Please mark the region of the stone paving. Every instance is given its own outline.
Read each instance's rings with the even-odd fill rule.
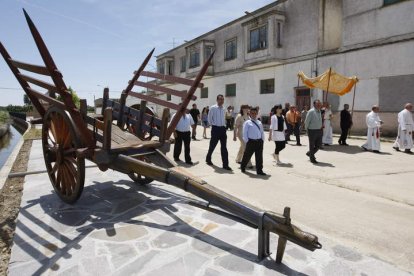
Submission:
[[[261,262],[257,262],[257,230],[186,204],[195,198],[181,190],[155,181],[147,186],[139,186],[130,181],[127,176],[113,171],[102,172],[95,168],[87,168],[86,173],[85,188],[79,201],[73,205],[68,205],[60,201],[55,194],[46,174],[28,175],[25,179],[25,185],[9,268],[9,275],[30,275],[34,274],[59,275],[410,275],[392,265],[372,257],[364,256],[349,248],[331,242],[324,245],[323,249],[312,252],[308,251],[288,242],[283,263],[277,266],[274,261],[275,255]],[[44,166],[40,141],[34,141],[28,170],[42,170]],[[271,235],[271,250],[276,251],[277,235]]]

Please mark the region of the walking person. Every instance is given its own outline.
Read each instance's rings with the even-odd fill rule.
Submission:
[[[233,111],[231,106],[228,106],[227,111],[225,113],[226,126],[226,130],[232,130],[232,115]]]
[[[341,135],[339,140],[338,141],[339,144],[341,145],[348,146],[348,144],[346,142],[346,140],[348,136],[349,130],[352,126],[353,122],[352,121],[352,117],[349,111],[349,106],[348,104],[344,104],[344,108],[341,112],[340,115],[340,119]]]
[[[413,139],[412,135],[414,127],[414,123],[412,113],[413,106],[411,103],[407,103],[402,111],[398,113],[398,135],[396,140],[393,146],[394,149],[398,151],[402,150],[406,153],[412,154],[411,148],[413,147]]]
[[[287,128],[286,124],[285,119],[282,114],[282,106],[280,103],[279,105],[275,105],[273,109],[275,114],[271,116],[271,121],[268,140],[270,141],[274,141],[275,143],[275,150],[273,156],[278,166],[282,164],[280,160],[279,155],[281,150],[282,151],[285,147],[286,143],[285,138],[285,132]]]
[[[190,111],[190,115],[192,116],[194,123],[192,126],[192,138],[193,140],[197,140],[196,137],[196,133],[198,122],[199,120],[200,122],[200,113],[199,109],[198,109],[196,104],[195,103],[192,105],[192,109]]]
[[[246,143],[246,147],[243,156],[241,166],[241,171],[244,173],[248,162],[251,158],[254,152],[255,156],[256,168],[257,175],[265,176],[267,174],[263,172],[263,145],[265,137],[262,123],[257,119],[258,111],[256,107],[250,109],[250,119],[245,122],[243,126],[243,139]]]
[[[235,122],[233,140],[235,141],[239,140],[240,144],[239,150],[236,159],[236,163],[241,164],[246,144],[243,139],[243,128],[244,122],[248,120],[249,118],[249,111],[250,109],[248,105],[241,105],[240,110],[240,112],[237,116]],[[246,167],[252,167],[252,165],[250,159]]]
[[[321,148],[323,132],[322,127],[321,104],[320,100],[315,100],[313,103],[313,108],[308,111],[305,121],[305,129],[307,130],[309,142],[309,150],[306,154],[310,159],[311,162],[315,164],[318,163],[315,156],[316,152]]]
[[[322,144],[326,146],[329,146],[333,144],[333,132],[331,122],[333,115],[330,106],[331,105],[327,102],[324,103],[323,112],[323,133]]]
[[[360,147],[365,150],[365,151],[370,150],[375,153],[380,153],[380,130],[381,126],[383,123],[380,119],[378,112],[379,112],[379,106],[375,105],[374,105],[371,112],[366,115],[367,135],[367,140],[365,144]]]
[[[193,165],[190,154],[191,131],[191,128],[194,124],[193,117],[189,114],[183,114],[178,123],[175,129],[174,135],[175,139],[174,149],[173,156],[175,161],[182,161],[179,159],[182,149],[182,145],[184,142],[184,149],[185,163],[190,164],[188,165]],[[171,122],[176,115],[174,114],[171,119]]]
[[[287,139],[291,140],[290,139],[290,136],[293,132],[296,138],[296,145],[301,146],[300,139],[300,129],[301,119],[299,111],[297,111],[296,107],[292,105],[291,107],[290,105],[290,110],[287,112],[285,117],[287,122],[287,135],[286,133]]]
[[[290,103],[288,102],[286,102],[284,106],[284,109],[282,110],[282,114],[284,117],[285,119],[286,117],[287,112],[290,110]],[[285,133],[286,138],[287,139],[285,140],[287,145],[288,141],[290,141],[290,134],[287,130]]]
[[[306,104],[301,112],[301,129],[300,127],[301,132],[305,132],[306,133],[304,125],[305,120],[307,113],[309,109],[308,105],[307,106]]]
[[[208,116],[209,108],[208,106],[206,107],[204,107],[202,111],[201,118],[203,129],[203,138],[207,139],[207,136],[206,131],[209,126],[208,120]]]
[[[221,148],[221,156],[223,164],[223,169],[231,171],[233,170],[229,166],[228,157],[228,153],[226,145],[227,141],[227,138],[225,122],[225,111],[223,106],[224,102],[224,97],[221,93],[216,97],[217,104],[210,107],[208,115],[208,121],[212,128],[211,131],[211,138],[208,151],[206,158],[206,163],[209,165],[213,165],[211,160],[213,151],[220,140]]]

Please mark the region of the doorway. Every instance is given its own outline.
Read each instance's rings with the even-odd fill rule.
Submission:
[[[307,87],[303,87],[296,87],[294,88],[295,92],[295,97],[296,103],[295,103],[297,110],[301,112],[303,110],[304,106],[308,106],[308,108],[311,108],[311,100],[310,89]]]

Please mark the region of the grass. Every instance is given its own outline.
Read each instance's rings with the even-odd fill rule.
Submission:
[[[42,135],[42,131],[41,129],[31,128],[28,132],[24,134],[23,138],[25,139],[23,140],[32,140],[41,139]]]
[[[4,111],[0,111],[0,125],[5,124],[9,119],[9,115],[8,113]]]

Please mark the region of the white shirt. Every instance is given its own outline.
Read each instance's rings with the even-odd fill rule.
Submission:
[[[220,127],[225,126],[225,111],[222,105],[220,108],[216,103],[215,105],[211,106],[208,115],[208,121],[210,125],[214,126],[218,126]]]
[[[254,122],[253,123],[253,119],[248,119],[243,125],[243,140],[247,143],[249,139],[255,139],[253,140],[262,139],[264,142],[265,137],[262,123],[258,120],[254,120]]]
[[[191,115],[189,114],[185,114],[183,117],[182,115],[176,127],[176,131],[183,132],[187,132],[191,130],[191,125],[194,125],[194,121]],[[171,121],[172,121],[176,114],[176,113],[171,117]]]
[[[371,112],[367,114],[366,119],[366,123],[368,128],[376,128],[381,126],[381,121],[378,114],[373,111],[371,111]]]

